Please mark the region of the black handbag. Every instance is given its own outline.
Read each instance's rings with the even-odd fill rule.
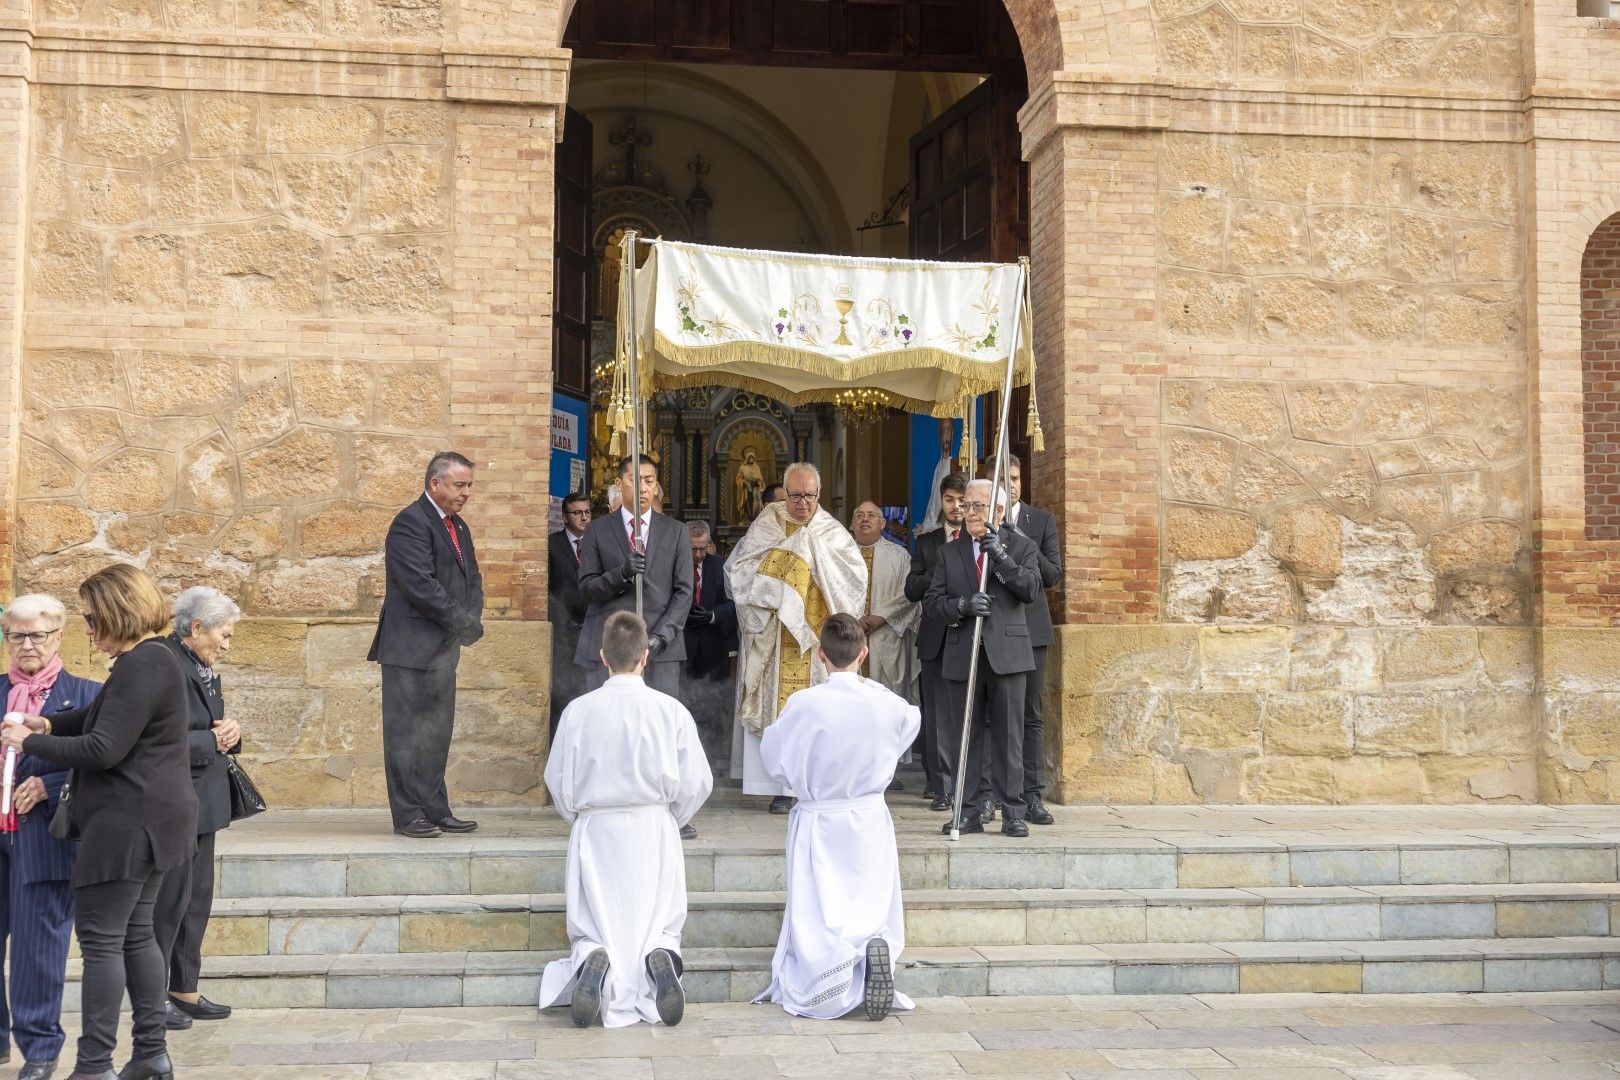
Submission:
[[[267,807],[258,789],[246,772],[231,755],[226,755],[226,767],[229,780],[230,798],[230,820],[234,822],[250,817],[265,811]]]
[[[70,772],[59,791],[56,809],[47,826],[49,834],[56,839],[64,841],[78,841],[82,838],[72,819],[72,793],[75,781],[75,773]]]

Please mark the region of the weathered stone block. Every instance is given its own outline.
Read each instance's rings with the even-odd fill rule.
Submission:
[[[1266,340],[1313,342],[1331,342],[1341,338],[1341,301],[1337,289],[1327,283],[1301,277],[1261,278],[1254,288],[1253,325],[1255,338]]]
[[[1288,509],[1277,515],[1271,522],[1271,549],[1283,565],[1295,573],[1323,577],[1336,577],[1343,568],[1343,549],[1341,519],[1339,515],[1320,505],[1308,505]]]
[[[1200,662],[1200,686],[1206,690],[1255,690],[1282,689],[1288,684],[1289,630],[1283,627],[1202,627],[1198,635]]]
[[[1177,745],[1206,750],[1259,750],[1262,730],[1261,697],[1253,692],[1215,693],[1202,692],[1172,694],[1171,711],[1176,727]]]
[[[1381,689],[1381,655],[1376,631],[1354,629],[1299,627],[1291,633],[1289,655],[1289,689],[1296,691],[1334,689],[1353,691],[1372,691]]]
[[[1412,758],[1357,757],[1334,761],[1336,800],[1341,803],[1397,803],[1421,801],[1426,791],[1426,779],[1418,762]],[[1359,744],[1360,713],[1358,704],[1358,748]]]
[[[1293,755],[1312,757],[1347,757],[1354,747],[1354,730],[1352,720],[1352,699],[1346,694],[1323,693],[1273,692],[1265,695],[1264,743],[1266,754]]]
[[[1199,507],[1171,506],[1165,511],[1166,551],[1174,558],[1199,560],[1236,558],[1253,546],[1258,537],[1258,526],[1252,517],[1230,511]]]
[[[489,912],[473,913],[453,912],[407,913],[400,915],[400,952],[477,952],[529,950],[531,937],[530,912]]]
[[[1390,685],[1419,684],[1427,688],[1469,687],[1475,680],[1479,657],[1477,631],[1468,627],[1430,627],[1419,629],[1389,631],[1384,634],[1384,681]]]
[[[1247,284],[1244,278],[1176,270],[1164,272],[1160,282],[1160,309],[1166,328],[1179,335],[1201,339],[1229,339],[1243,336],[1249,305]]]
[[[1335,776],[1331,760],[1323,758],[1267,756],[1243,762],[1242,796],[1244,800],[1259,803],[1330,803],[1334,801]]]
[[[1355,746],[1358,754],[1398,753],[1438,753],[1444,750],[1444,727],[1436,698],[1426,694],[1361,696],[1357,699],[1355,709]]]
[[[1288,860],[1286,851],[1244,852],[1184,852],[1179,855],[1178,882],[1180,888],[1217,888],[1280,887],[1288,884]]]
[[[1620,653],[1620,628],[1594,629],[1553,627],[1549,626],[1540,631],[1541,649],[1540,661],[1543,681],[1548,690],[1573,693],[1612,692],[1620,691],[1620,665],[1615,662]]]
[[[1362,964],[1358,960],[1334,963],[1244,963],[1240,970],[1240,993],[1360,993],[1362,989]]]

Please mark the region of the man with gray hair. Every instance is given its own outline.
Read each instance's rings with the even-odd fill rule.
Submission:
[[[378,625],[368,659],[382,664],[382,717],[385,776],[395,832],[413,838],[437,837],[444,831],[463,833],[476,829],[477,823],[453,816],[444,782],[455,712],[456,676],[461,648],[476,643],[483,635],[484,589],[470,532],[459,516],[474,486],[474,464],[461,454],[449,451],[436,454],[427,465],[424,494],[394,518],[385,543],[386,586]]]
[[[942,672],[949,696],[942,735],[948,772],[945,778],[948,788],[960,772],[965,778],[960,816],[962,833],[983,833],[981,806],[973,799],[987,752],[991,758],[994,794],[1004,807],[1002,834],[1019,838],[1029,835],[1024,819],[1023,730],[1024,696],[1034,663],[1025,609],[1042,595],[1036,547],[1024,536],[1001,527],[1008,500],[1004,489],[993,489],[990,480],[973,480],[967,486],[964,532],[942,549],[924,600],[924,609],[946,625]],[[963,720],[968,710],[967,679],[973,656],[974,619],[983,620],[967,760],[959,760]],[[942,831],[951,832],[948,821]]]
[[[792,805],[788,790],[769,775],[759,757],[760,739],[793,692],[824,681],[828,675],[815,650],[821,625],[833,614],[866,615],[867,566],[853,537],[833,516],[820,507],[821,477],[814,465],[799,461],[784,470],[785,501],[766,505],[736,548],[728,570],[731,595],[736,606],[740,636],[736,738],[741,745],[732,754],[734,774],[740,774],[745,794],[772,795],[771,813],[786,814]]]

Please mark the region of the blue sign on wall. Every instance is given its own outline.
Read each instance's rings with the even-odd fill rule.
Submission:
[[[584,487],[588,473],[588,408],[586,402],[568,395],[554,392],[551,425],[551,463],[549,492],[558,522],[553,528],[560,527],[560,501],[567,495]]]

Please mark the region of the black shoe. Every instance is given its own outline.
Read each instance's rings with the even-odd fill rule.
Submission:
[[[571,1008],[572,1020],[576,1027],[587,1028],[600,1019],[603,985],[609,964],[608,954],[605,949],[597,949],[588,956],[581,966],[572,995]]]
[[[883,938],[873,938],[868,941],[866,947],[866,964],[864,988],[864,1008],[869,1020],[880,1021],[887,1016],[893,1004],[894,994],[894,979],[889,947]]]
[[[981,833],[985,832],[982,820],[975,818],[966,818],[960,823],[959,832],[963,834],[972,833]],[[948,821],[942,826],[941,833],[948,836],[952,830],[952,823]]]
[[[165,1018],[164,1025],[167,1030],[183,1030],[191,1028],[193,1024],[193,1018],[176,1007],[175,1002],[171,999],[165,1003]]]
[[[437,822],[438,827],[445,832],[454,833],[469,833],[478,829],[478,823],[475,821],[459,819],[451,815]]]
[[[119,1080],[119,1074],[109,1068],[103,1072],[82,1072],[77,1070],[69,1076],[67,1080]]]
[[[930,805],[930,809],[934,811],[947,811],[951,809],[952,805],[952,801],[950,797],[946,795],[936,795]]]
[[[996,813],[997,805],[988,800],[982,804],[980,811],[980,816],[982,821],[989,822],[996,820]]]
[[[904,791],[905,789],[902,781],[898,778],[894,778],[886,790],[889,791]]]
[[[927,787],[922,793],[922,799],[930,801],[939,797],[939,792],[931,787]]]
[[[174,1068],[166,1052],[155,1057],[140,1061],[133,1060],[118,1073],[119,1080],[173,1080]]]
[[[201,995],[194,1004],[171,996],[168,1000],[173,1007],[193,1019],[209,1021],[222,1020],[230,1016],[232,1011],[230,1007],[214,1003]]]
[[[698,835],[698,833],[694,826],[689,823],[680,827],[679,833],[681,838],[685,840],[695,839]]]
[[[1001,829],[1001,833],[1006,836],[1018,838],[1028,837],[1029,833],[1028,826],[1020,819],[1004,819]]]
[[[18,1075],[17,1080],[50,1080],[57,1065],[57,1058],[47,1060],[26,1062]]]
[[[1042,826],[1052,825],[1055,819],[1045,805],[1040,796],[1036,794],[1029,797],[1026,801],[1027,808],[1024,820],[1031,824]]]
[[[675,961],[671,953],[665,949],[655,949],[647,958],[647,966],[654,985],[655,1008],[662,1022],[667,1026],[679,1025],[684,1015],[684,992],[677,973]]]
[[[772,798],[769,808],[769,813],[777,815],[781,815],[789,813],[794,803],[794,799],[790,796],[783,795]]]
[[[401,827],[396,827],[395,832],[400,835],[412,838],[430,838],[442,835],[441,829],[424,818],[418,818]]]

